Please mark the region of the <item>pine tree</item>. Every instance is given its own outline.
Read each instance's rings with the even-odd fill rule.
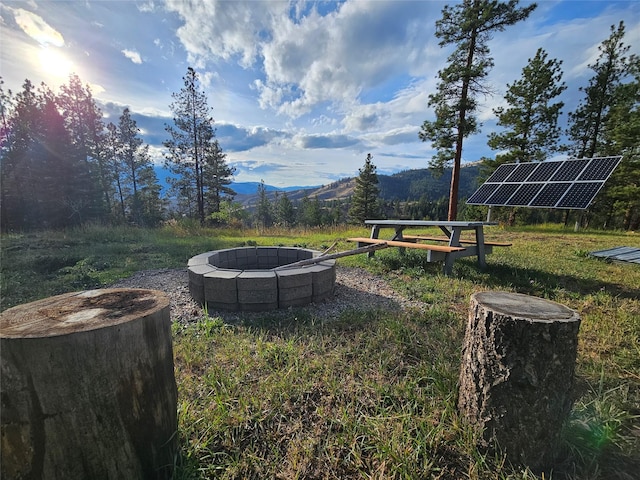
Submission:
[[[599,47],[600,55],[594,64],[588,66],[595,72],[586,87],[580,89],[586,95],[574,112],[569,113],[569,120],[570,126],[567,133],[573,143],[571,153],[579,158],[599,156],[602,152],[603,142],[603,127],[607,114],[613,103],[613,95],[621,80],[628,73],[629,65],[629,60],[625,55],[630,47],[623,43],[625,31],[624,23],[622,20],[617,27],[611,25],[611,34]]]
[[[235,168],[228,165],[225,160],[226,156],[222,151],[217,140],[213,140],[207,146],[204,158],[203,181],[206,205],[209,212],[214,213],[220,212],[221,204],[222,200],[232,200],[235,195],[235,191],[228,186],[232,183],[232,177],[235,172]]]
[[[196,214],[202,225],[205,221],[208,190],[211,190],[209,198],[213,200],[213,208],[219,208],[220,196],[225,193],[230,194],[231,190],[227,188],[229,178],[234,171],[225,166],[223,156],[215,138],[214,121],[211,116],[205,93],[201,90],[198,76],[194,69],[189,66],[181,91],[173,94],[174,101],[170,106],[174,116],[174,126],[165,126],[172,139],[164,143],[169,152],[166,158],[167,165],[177,177],[170,180],[176,193],[182,198],[183,203],[190,206],[195,199]],[[216,183],[207,183],[212,168],[217,177],[211,181]]]
[[[295,224],[296,216],[295,208],[294,207],[286,192],[283,192],[281,196],[278,199],[276,206],[276,218],[278,223],[285,227],[290,227]]]
[[[483,83],[493,63],[488,46],[489,41],[493,32],[503,31],[507,27],[525,19],[536,7],[536,3],[523,8],[517,8],[518,0],[503,2],[495,0],[466,0],[452,7],[446,5],[442,11],[442,18],[436,22],[436,35],[440,40],[439,46],[456,45],[456,49],[448,58],[448,65],[437,74],[440,79],[437,92],[429,96],[429,106],[435,108],[436,120],[423,122],[419,136],[422,141],[430,141],[438,151],[430,163],[430,167],[441,172],[453,161],[453,170],[450,193],[448,219],[455,220],[457,215],[458,190],[463,143],[464,138],[478,131],[479,127],[475,114],[478,105],[477,96],[491,93]]]
[[[604,189],[597,197],[594,207],[600,206],[602,211],[606,212],[604,227],[615,227],[627,230],[637,230],[640,226],[640,71],[640,57],[632,56],[629,60],[629,70],[633,80],[626,83],[619,84],[613,92],[613,101],[604,124],[602,150],[605,155],[623,155],[622,160],[605,185]],[[621,218],[618,222],[613,221],[615,217]]]
[[[364,166],[359,169],[359,175],[356,179],[356,183],[349,211],[349,216],[354,223],[362,223],[367,219],[378,218],[380,215],[380,210],[378,198],[379,193],[378,182],[376,167],[372,162],[372,154],[367,154]]]
[[[273,223],[273,207],[269,199],[267,194],[265,185],[262,179],[257,189],[258,197],[258,202],[256,214],[257,224],[263,228],[270,227]]]
[[[544,161],[550,153],[560,151],[559,141],[561,132],[558,121],[564,102],[550,103],[567,88],[562,81],[561,61],[553,59],[547,61],[547,53],[542,49],[538,49],[535,57],[523,68],[521,78],[508,87],[505,97],[509,107],[494,109],[499,125],[508,128],[503,132],[490,134],[488,144],[492,149],[506,151],[497,155],[495,162],[490,162],[494,168],[503,163],[510,162]]]
[[[125,108],[120,118],[117,132],[119,151],[119,163],[128,192],[128,210],[132,221],[137,224],[156,224],[161,211],[159,194],[160,190],[150,157],[148,152],[149,146],[144,144],[139,135],[140,131],[128,108]]]
[[[107,193],[109,172],[105,169],[100,154],[102,135],[105,127],[102,121],[102,113],[94,101],[89,85],[83,86],[82,82],[78,76],[74,74],[69,77],[69,85],[61,85],[60,92],[56,97],[56,102],[60,110],[66,128],[69,134],[70,146],[74,151],[74,155],[87,164],[81,169],[84,173],[84,177],[80,179],[80,172],[75,173],[78,184],[84,188],[87,201],[83,214],[88,218],[101,218],[108,209],[104,203]]]

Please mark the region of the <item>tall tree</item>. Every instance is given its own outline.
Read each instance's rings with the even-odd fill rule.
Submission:
[[[140,131],[128,108],[125,108],[119,120],[118,131],[119,159],[129,192],[129,211],[132,221],[138,224],[146,224],[155,223],[160,209],[159,187],[148,150],[149,146],[144,144],[139,135]]]
[[[234,171],[224,169],[224,158],[215,137],[214,123],[204,92],[201,88],[198,75],[194,69],[189,66],[181,91],[173,94],[173,101],[170,107],[174,115],[174,126],[165,126],[171,138],[163,144],[168,148],[167,165],[177,177],[170,180],[177,192],[186,199],[195,198],[197,215],[202,225],[205,221],[206,213],[207,192],[211,190],[214,208],[219,208],[220,195],[229,191],[225,182]],[[219,176],[211,179],[210,174],[212,170]]]
[[[435,108],[436,120],[423,122],[419,136],[422,141],[431,141],[438,151],[430,163],[431,168],[441,171],[453,161],[453,168],[450,192],[448,220],[455,220],[457,216],[458,190],[463,144],[464,138],[478,131],[478,122],[475,114],[478,105],[477,96],[491,93],[483,82],[494,63],[489,54],[488,42],[494,32],[502,31],[507,27],[525,19],[536,7],[536,3],[523,8],[517,8],[518,0],[503,2],[496,0],[464,0],[452,7],[447,5],[442,9],[442,18],[436,22],[436,36],[440,39],[439,46],[456,45],[456,49],[448,58],[448,65],[438,73],[439,81],[437,92],[429,96],[429,106]]]
[[[102,137],[105,128],[102,118],[102,113],[93,98],[89,85],[83,85],[79,77],[74,74],[69,77],[69,83],[61,85],[60,91],[56,97],[56,102],[60,110],[66,128],[69,133],[70,146],[73,150],[75,155],[86,163],[84,178],[79,178],[81,172],[76,172],[77,183],[82,186],[89,201],[85,208],[85,215],[94,218],[98,218],[106,211],[105,198],[107,194],[109,173],[103,164],[100,152]]]
[[[603,126],[608,112],[613,103],[614,93],[621,80],[629,71],[629,59],[625,56],[630,47],[623,43],[625,31],[624,22],[620,21],[616,29],[612,24],[609,38],[603,41],[599,47],[600,55],[594,64],[588,66],[594,73],[587,86],[580,89],[585,95],[575,111],[569,114],[569,122],[568,137],[573,142],[571,153],[579,158],[584,157],[593,157],[599,155],[604,142],[603,135]]]
[[[115,198],[113,202],[107,200],[107,204],[113,204],[114,211],[112,212],[116,218],[120,217],[122,222],[126,221],[125,191],[123,166],[120,161],[120,141],[118,135],[118,128],[114,123],[110,122],[106,127],[107,131],[103,138],[102,147],[103,152],[102,155],[106,169],[111,172],[111,176],[110,180],[114,183],[113,192]],[[119,207],[119,214],[115,213],[116,207],[116,202]]]
[[[607,227],[623,228],[627,230],[637,230],[640,226],[640,70],[640,57],[634,55],[629,58],[629,70],[632,80],[628,82],[619,84],[613,92],[613,101],[603,127],[603,140],[602,149],[604,155],[623,155],[621,162],[605,185],[603,191],[598,195],[594,207],[600,207],[606,214],[603,224]],[[619,222],[614,221],[615,216],[620,218]]]
[[[376,166],[372,163],[372,154],[367,154],[364,166],[359,169],[359,176],[355,178],[356,183],[349,211],[349,216],[355,223],[362,223],[367,219],[375,218],[380,216],[380,207],[378,199],[379,192],[378,183],[378,179],[376,171]]]
[[[258,202],[256,214],[257,221],[259,225],[263,228],[270,227],[273,223],[273,207],[270,200],[269,200],[264,182],[262,179],[257,189],[258,197]]]
[[[296,212],[293,204],[285,191],[277,200],[276,207],[276,219],[278,223],[285,227],[289,227],[295,225]]]
[[[229,186],[232,182],[232,177],[235,172],[235,168],[230,166],[226,162],[226,156],[222,151],[218,141],[215,139],[207,145],[204,157],[203,180],[205,195],[205,203],[210,213],[216,213],[220,211],[221,207],[221,202],[225,199],[232,200],[235,195],[235,191]]]
[[[493,110],[498,119],[498,125],[506,127],[507,131],[490,133],[488,143],[492,149],[505,151],[496,156],[495,162],[491,162],[493,167],[508,162],[521,162],[544,161],[550,153],[558,151],[561,132],[558,121],[564,102],[550,103],[567,88],[562,80],[561,61],[554,59],[547,60],[547,53],[542,49],[538,49],[535,57],[523,68],[521,78],[508,87],[505,99],[509,107],[500,107]]]

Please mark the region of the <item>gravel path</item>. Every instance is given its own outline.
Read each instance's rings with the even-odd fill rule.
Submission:
[[[321,303],[296,308],[317,317],[321,317],[325,319],[336,318],[344,311],[363,308],[376,309],[424,309],[426,304],[410,300],[398,294],[382,279],[362,269],[337,266],[336,275],[335,293],[333,298]],[[163,269],[141,271],[128,278],[119,281],[110,286],[114,288],[142,288],[159,290],[168,295],[171,303],[172,320],[187,323],[198,320],[203,314],[202,308],[191,298],[188,288],[188,275],[186,269]],[[264,316],[265,313],[209,311],[209,316],[218,317],[229,323],[253,317]],[[290,309],[271,311],[269,315],[289,315]]]

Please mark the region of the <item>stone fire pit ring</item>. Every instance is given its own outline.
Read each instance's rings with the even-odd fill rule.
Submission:
[[[188,262],[189,288],[192,298],[210,310],[247,311],[264,311],[304,305],[325,300],[333,296],[336,275],[335,268],[335,260],[327,260],[310,265],[278,269],[280,267],[319,256],[321,252],[309,249],[290,247],[242,247],[207,252],[192,257]]]

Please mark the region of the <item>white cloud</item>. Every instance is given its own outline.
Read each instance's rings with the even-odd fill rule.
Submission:
[[[142,59],[139,53],[135,50],[123,49],[121,52],[124,56],[130,60],[135,64],[142,64]]]
[[[26,10],[20,8],[16,9],[12,9],[16,23],[24,32],[43,46],[50,45],[58,47],[64,46],[65,42],[62,34],[48,24],[43,18],[36,14]]]

